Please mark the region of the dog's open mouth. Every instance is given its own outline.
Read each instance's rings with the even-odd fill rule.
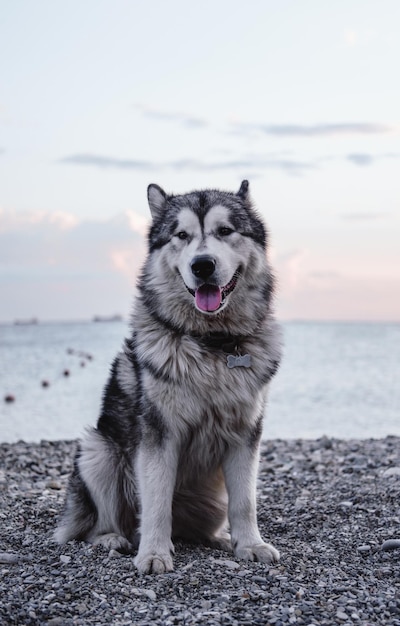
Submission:
[[[205,312],[214,312],[221,308],[223,305],[227,296],[235,289],[240,273],[240,268],[239,268],[228,283],[222,287],[209,283],[205,283],[195,290],[187,288],[194,298],[198,309]]]

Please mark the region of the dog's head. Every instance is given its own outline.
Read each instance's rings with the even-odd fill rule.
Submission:
[[[203,314],[212,315],[223,310],[250,265],[254,264],[255,249],[265,257],[266,235],[264,226],[251,207],[247,181],[243,181],[237,194],[212,190],[199,191],[183,195],[169,196],[157,185],[153,184],[148,187],[148,198],[153,221],[149,236],[150,251],[160,250],[160,264],[163,271],[170,271],[180,276],[182,287],[192,296],[194,307]]]

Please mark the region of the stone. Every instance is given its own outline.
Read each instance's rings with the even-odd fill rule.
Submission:
[[[383,477],[390,477],[394,476],[396,477],[400,477],[400,467],[395,466],[387,469],[383,472]]]
[[[3,552],[4,553],[0,553],[0,563],[3,564],[14,564],[19,562],[20,561],[20,557],[19,555],[15,553],[11,553]]]
[[[60,561],[65,564],[67,564],[71,562],[71,557],[67,555],[61,555],[60,557]]]
[[[388,539],[383,542],[380,549],[383,551],[389,551],[393,550],[400,549],[400,539]]]
[[[367,554],[371,552],[371,546],[367,544],[364,544],[357,547],[357,551],[362,554]]]

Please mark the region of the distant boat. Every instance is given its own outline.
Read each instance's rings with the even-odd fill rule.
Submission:
[[[114,315],[107,316],[95,315],[93,318],[93,322],[118,322],[123,321],[123,319],[122,315],[116,314]]]
[[[17,325],[35,325],[39,323],[37,318],[33,317],[34,318],[26,319],[18,319],[14,321],[14,324]]]

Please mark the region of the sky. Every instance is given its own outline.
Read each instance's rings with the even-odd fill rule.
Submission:
[[[199,4],[180,0],[67,0],[2,0],[0,12],[0,322],[37,317],[41,320],[89,319],[96,315],[129,314],[136,278],[145,254],[145,237],[149,222],[146,187],[154,182],[172,194],[210,187],[237,191],[243,178],[249,180],[252,197],[270,230],[270,257],[278,282],[276,309],[279,319],[400,321],[400,83],[398,79],[400,4],[397,0],[246,0],[204,0]]]

